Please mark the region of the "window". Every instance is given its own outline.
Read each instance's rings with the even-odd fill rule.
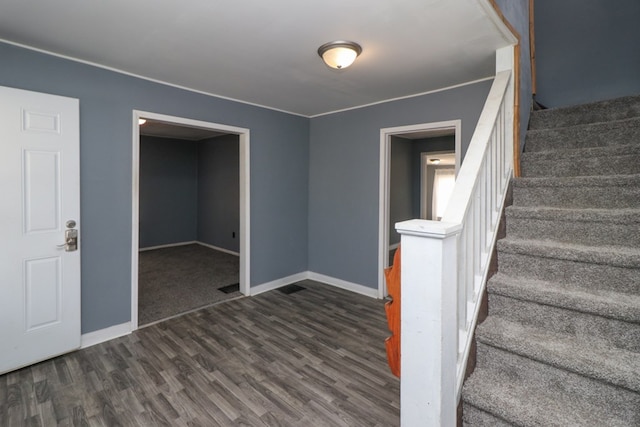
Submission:
[[[446,208],[455,184],[455,168],[447,168],[445,169],[436,169],[434,178],[433,187],[432,209],[433,217],[437,220],[441,220],[442,217]]]

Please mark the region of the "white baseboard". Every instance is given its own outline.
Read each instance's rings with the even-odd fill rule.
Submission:
[[[181,242],[169,244],[153,246],[141,248],[139,248],[139,252],[149,251],[152,250],[165,248],[181,246],[182,246],[199,243],[195,241],[189,241],[187,242]]]
[[[269,282],[264,283],[250,288],[250,296],[254,296],[262,293],[277,289],[281,287],[289,285],[309,278],[308,272],[306,271]]]
[[[124,323],[81,335],[81,348],[85,348],[107,341],[126,335],[131,333],[131,322]]]
[[[370,297],[378,299],[378,289],[371,288],[366,286],[354,283],[328,276],[313,272],[308,272],[308,279],[313,280],[320,282],[356,293]]]
[[[200,241],[197,241],[193,243],[195,243],[202,246],[222,252],[237,256],[240,256],[239,252],[237,252],[227,249],[208,244]]]
[[[309,279],[356,293],[378,299],[378,290],[354,283],[313,272],[306,271],[269,282],[258,285],[250,288],[250,295],[253,296],[295,283],[304,280]]]
[[[162,245],[153,246],[141,248],[139,248],[139,252],[141,252],[159,249],[174,247],[196,244],[216,250],[222,252],[237,256],[240,256],[239,252],[237,252],[227,249],[212,245],[199,241],[188,241],[184,242],[181,242]]]

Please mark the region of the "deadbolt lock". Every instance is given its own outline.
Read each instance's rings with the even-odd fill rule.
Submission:
[[[66,252],[70,252],[78,250],[78,229],[66,229],[65,232],[65,243],[57,246],[60,248],[64,248]],[[75,226],[75,221],[74,224]]]

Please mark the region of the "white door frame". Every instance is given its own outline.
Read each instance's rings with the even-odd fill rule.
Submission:
[[[139,175],[140,153],[140,137],[138,120],[143,117],[147,119],[157,120],[182,126],[196,127],[231,134],[239,135],[240,189],[240,201],[239,256],[240,265],[239,280],[239,291],[244,295],[250,295],[250,133],[249,129],[173,116],[138,110],[133,110],[132,127],[132,246],[131,269],[131,331],[138,329],[138,261],[139,239]]]
[[[379,181],[379,236],[378,265],[378,298],[385,298],[387,293],[384,269],[389,266],[389,255],[388,251],[389,243],[389,221],[390,171],[391,149],[391,136],[399,136],[420,133],[420,138],[429,138],[429,132],[439,136],[443,130],[451,129],[455,133],[455,152],[456,174],[461,164],[461,119],[394,127],[380,129],[380,158]]]

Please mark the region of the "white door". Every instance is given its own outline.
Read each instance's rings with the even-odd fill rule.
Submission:
[[[74,250],[73,234],[78,232],[79,223],[79,102],[75,99],[0,87],[0,374],[79,348],[80,344],[80,247]]]

